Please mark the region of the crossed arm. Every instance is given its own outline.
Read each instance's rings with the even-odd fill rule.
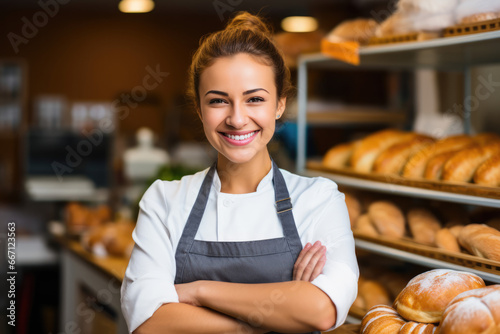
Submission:
[[[253,284],[245,284],[208,281],[200,281],[175,285],[179,298],[179,303],[171,303],[162,305],[151,317],[135,330],[133,334],[162,333],[264,333],[272,331],[301,333],[316,330],[325,330],[333,326],[336,321],[336,310],[335,306],[326,294],[310,282],[320,274],[325,264],[325,250],[318,241],[315,245],[306,245],[299,255],[294,267],[293,281],[277,283]]]

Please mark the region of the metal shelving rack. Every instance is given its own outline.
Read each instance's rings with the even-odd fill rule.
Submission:
[[[500,31],[495,31],[470,35],[435,39],[427,41],[363,47],[359,49],[360,68],[367,69],[411,69],[429,68],[450,71],[460,71],[464,73],[465,94],[471,91],[471,68],[475,67],[500,63]],[[308,68],[321,68],[356,69],[357,67],[328,57],[321,54],[308,54],[300,57],[298,63],[298,114],[297,118],[298,134],[298,151],[296,168],[298,173],[309,176],[322,176],[334,180],[337,184],[365,190],[408,196],[489,207],[500,208],[500,200],[410,187],[385,183],[326,173],[306,169],[306,126],[308,122],[307,115],[307,94]],[[491,282],[500,283],[500,276],[493,274],[399,250],[371,242],[357,239],[356,247],[378,254],[433,268],[446,268],[473,272]],[[465,106],[464,115],[465,133],[470,133],[470,106]]]

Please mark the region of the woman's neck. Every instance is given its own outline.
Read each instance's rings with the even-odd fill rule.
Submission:
[[[256,156],[250,161],[240,164],[232,162],[225,158],[225,157],[219,153],[217,165],[217,170],[221,183],[221,192],[226,193],[239,194],[255,192],[260,182],[270,171],[272,164],[270,157],[266,149],[263,153]]]

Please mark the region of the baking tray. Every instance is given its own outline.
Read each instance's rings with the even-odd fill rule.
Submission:
[[[492,187],[482,186],[470,183],[456,183],[444,181],[439,181],[420,179],[411,179],[396,175],[372,173],[363,173],[357,172],[349,168],[337,169],[330,168],[323,166],[320,161],[309,161],[306,166],[308,169],[328,173],[368,180],[375,181],[383,183],[399,185],[436,191],[480,197],[495,199],[500,199],[500,188],[496,187]]]
[[[500,18],[490,20],[472,23],[456,25],[445,29],[443,35],[445,37],[451,37],[467,35],[485,32],[500,30]]]
[[[494,261],[476,256],[463,253],[459,253],[417,243],[408,238],[397,239],[384,236],[372,237],[354,232],[355,238],[386,246],[413,254],[424,256],[428,258],[434,259],[462,266],[468,268],[475,269],[479,271],[491,273],[496,275],[500,275],[500,262]]]
[[[383,37],[374,37],[370,38],[369,43],[370,46],[376,45],[393,44],[398,43],[415,42],[439,38],[442,34],[435,32],[414,32],[414,33],[391,35]]]

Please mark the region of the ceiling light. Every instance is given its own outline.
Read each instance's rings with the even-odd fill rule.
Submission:
[[[119,4],[119,8],[121,12],[128,13],[142,13],[149,12],[153,9],[155,5],[153,1],[151,0],[122,0]]]
[[[307,16],[292,16],[282,19],[281,26],[284,31],[293,32],[309,32],[314,31],[318,28],[318,24],[317,20],[313,17]]]

